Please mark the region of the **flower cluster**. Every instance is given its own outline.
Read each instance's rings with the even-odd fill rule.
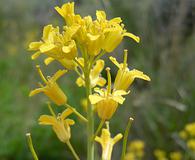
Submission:
[[[190,151],[195,157],[195,122],[191,122],[193,123],[186,124],[186,125],[183,130],[182,129],[179,133],[179,135],[185,142],[187,147]]]
[[[112,118],[119,105],[123,104],[125,100],[125,96],[130,93],[129,88],[136,77],[150,82],[150,78],[142,72],[136,69],[130,70],[127,63],[127,50],[124,50],[124,60],[121,64],[114,57],[110,56],[109,59],[116,65],[118,69],[116,77],[114,81],[114,85],[112,85],[111,78],[110,68],[106,66],[107,80],[101,76],[101,72],[104,70],[105,62],[102,58],[102,56],[115,50],[122,41],[124,37],[129,37],[139,44],[140,38],[127,31],[120,17],[115,18],[108,20],[105,11],[96,11],[96,20],[89,16],[82,17],[74,12],[74,2],[67,3],[60,7],[55,7],[55,9],[64,20],[65,24],[61,30],[60,27],[51,24],[47,25],[43,28],[43,32],[41,40],[29,43],[29,50],[34,52],[31,57],[34,61],[40,56],[44,56],[44,64],[48,66],[51,62],[56,61],[60,63],[64,69],[60,69],[51,77],[49,76],[45,77],[42,72],[39,65],[37,65],[38,72],[45,85],[38,83],[39,88],[35,89],[30,92],[29,96],[33,96],[41,92],[45,94],[52,102],[58,106],[64,106],[67,108],[56,116],[50,104],[49,109],[52,115],[42,115],[39,119],[39,124],[44,125],[51,125],[53,129],[60,141],[67,144],[72,152],[75,158],[79,159],[76,153],[70,143],[71,133],[71,127],[74,123],[74,121],[67,118],[70,114],[75,114],[87,123],[87,139],[88,143],[87,156],[88,160],[94,160],[94,140],[100,143],[102,147],[102,158],[106,160],[110,160],[111,158],[114,144],[122,138],[122,134],[119,134],[112,139],[111,136],[108,124],[106,130],[102,128],[105,122]],[[87,119],[83,116],[73,107],[69,103],[68,98],[65,93],[56,82],[58,78],[71,71],[73,71],[79,76],[75,81],[78,86],[86,88],[86,96],[85,107],[87,114]],[[94,132],[94,114],[96,112],[101,121],[101,122],[96,132]],[[101,128],[102,132],[100,138],[98,135]]]
[[[134,140],[130,142],[127,149],[128,151],[125,157],[125,160],[135,160],[139,159],[139,160],[143,159],[145,152],[144,153],[145,143],[141,140]]]
[[[154,156],[156,160],[183,160],[184,156],[183,155],[180,151],[175,151],[171,152],[168,154],[163,150],[159,149],[155,149],[157,150],[154,150]]]

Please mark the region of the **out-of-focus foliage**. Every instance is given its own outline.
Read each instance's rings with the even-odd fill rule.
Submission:
[[[126,124],[124,120],[131,116],[135,119],[130,133],[129,140],[136,138],[140,138],[144,140],[146,153],[144,155],[144,159],[152,159],[153,155],[153,150],[157,148],[161,149],[168,153],[178,150],[184,151],[181,145],[176,133],[184,128],[185,124],[195,120],[194,116],[195,114],[195,74],[194,70],[195,66],[194,60],[195,54],[194,12],[195,7],[192,0],[147,0],[143,1],[131,0],[92,0],[88,1],[84,0],[76,0],[76,5],[82,15],[94,14],[94,10],[99,9],[104,9],[108,13],[110,17],[121,16],[128,31],[135,33],[141,37],[141,43],[137,44],[127,39],[124,44],[120,46],[114,54],[122,60],[122,50],[126,47],[129,51],[129,64],[138,69],[142,70],[150,76],[152,80],[150,84],[137,80],[137,89],[131,88],[134,92],[130,95],[124,106],[118,112],[111,122],[113,134],[124,131]],[[43,101],[42,96],[30,99],[28,97],[29,91],[36,85],[34,83],[38,76],[33,70],[30,58],[30,54],[27,50],[28,43],[40,38],[40,32],[42,27],[49,23],[60,25],[63,21],[54,11],[53,7],[68,1],[63,0],[43,1],[35,0],[31,1],[21,0],[1,0],[0,4],[0,115],[1,119],[0,124],[0,159],[5,160],[18,159],[32,159],[28,153],[25,138],[25,133],[31,130],[35,146],[40,159],[70,159],[71,155],[65,146],[57,141],[55,136],[51,131],[44,127],[38,126],[36,119],[38,118],[40,114],[47,111],[46,105],[41,105]],[[69,98],[72,105],[77,106],[79,110],[83,110],[79,103],[83,96],[82,88],[77,89],[76,84],[72,83],[76,79],[75,75],[71,75],[73,79],[61,79],[60,81]],[[82,129],[82,126],[74,126],[72,131],[74,139],[73,144],[81,156],[85,155],[86,149],[83,147],[85,142],[83,137],[85,133]],[[118,159],[121,147],[120,145],[114,149],[114,159]],[[56,63],[48,67],[54,71]],[[108,62],[114,69],[115,66]],[[46,71],[47,67],[43,66]],[[78,127],[80,131],[78,135]]]

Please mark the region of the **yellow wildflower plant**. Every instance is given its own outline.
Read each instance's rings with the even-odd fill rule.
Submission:
[[[39,65],[36,66],[39,74],[41,78],[45,84],[45,86],[43,86],[40,82],[39,84],[41,88],[37,88],[37,89],[31,91],[29,95],[30,96],[34,96],[34,95],[42,92],[49,97],[52,101],[58,105],[63,105],[67,103],[67,97],[61,89],[56,82],[56,80],[66,73],[68,71],[64,70],[60,70],[55,73],[52,77],[47,77],[46,79],[42,72]]]
[[[171,152],[170,155],[170,160],[182,160],[183,158],[183,157],[182,153],[178,151],[173,151],[175,152]]]
[[[68,116],[74,112],[70,109],[67,109],[65,110],[60,114],[57,117],[48,115],[41,115],[39,119],[39,124],[42,125],[51,125],[53,130],[56,134],[60,141],[64,143],[67,143],[71,137],[71,133],[70,126],[75,124],[74,120],[70,119],[67,119]]]
[[[61,60],[65,58],[70,60],[75,58],[77,55],[77,50],[75,41],[72,38],[73,36],[77,31],[79,27],[80,26],[76,25],[69,27],[64,27],[64,32],[63,30],[62,35],[59,30],[59,27],[56,27],[56,28],[51,25],[48,25],[44,27],[43,32],[42,41],[36,42],[31,42],[29,46],[29,50],[36,51],[38,51],[37,52],[33,54],[31,58],[34,59],[36,59],[41,53],[48,55],[48,56],[58,60]]]
[[[130,92],[127,92],[123,90],[113,90],[111,93],[111,81],[110,68],[106,68],[107,71],[108,83],[107,89],[104,89],[94,88],[94,90],[96,93],[92,95],[89,95],[89,99],[91,103],[91,104],[95,105],[95,110],[96,108],[99,117],[103,120],[108,120],[112,117],[116,110],[118,106],[118,104],[123,104],[123,103],[125,100],[126,99],[121,96],[126,95]]]
[[[102,77],[100,75],[104,67],[104,61],[100,59],[98,60],[97,60],[95,65],[93,67],[90,72],[90,80],[91,86],[92,88],[96,86],[96,85],[100,86],[104,86],[106,82],[106,80]],[[83,73],[81,76],[77,78],[76,83],[79,87],[84,86],[85,86],[84,75]],[[79,58],[78,60],[81,66],[84,67],[84,60],[83,58]]]
[[[117,59],[111,56],[110,59],[119,69],[116,76],[114,84],[114,89],[119,90],[127,90],[128,88],[133,82],[135,78],[143,79],[144,80],[149,81],[151,80],[150,77],[149,77],[142,72],[138,70],[134,69],[133,70],[129,70],[127,62],[127,50],[124,50],[124,62],[122,63],[120,63],[116,60]]]
[[[55,27],[51,24],[47,25],[43,28],[42,39],[39,41],[31,42],[28,49],[35,52],[31,57],[32,60],[36,60],[40,55],[44,55],[44,61],[45,65],[54,64],[53,61],[57,61],[67,69],[76,73],[78,76],[76,80],[76,84],[85,88],[86,96],[83,104],[86,111],[87,119],[79,113],[77,109],[68,104],[66,95],[55,81],[67,72],[67,70],[59,70],[51,77],[45,77],[38,64],[37,68],[40,76],[45,84],[38,83],[40,87],[31,91],[29,97],[42,92],[57,105],[69,108],[57,116],[55,115],[50,106],[50,110],[53,116],[43,115],[39,118],[39,123],[43,125],[51,125],[59,140],[67,144],[73,155],[76,160],[80,159],[69,142],[70,136],[71,138],[70,126],[74,124],[74,120],[67,119],[67,116],[73,112],[84,122],[86,122],[87,142],[87,157],[83,159],[91,160],[95,160],[95,148],[94,141],[99,142],[102,146],[102,156],[103,160],[111,160],[111,157],[114,144],[122,138],[122,134],[119,134],[112,139],[108,124],[103,130],[102,127],[106,120],[110,120],[120,104],[123,104],[125,100],[124,96],[129,93],[128,88],[135,78],[139,78],[150,81],[150,78],[142,72],[137,70],[129,70],[127,66],[127,52],[125,50],[124,63],[119,64],[114,57],[110,58],[119,68],[113,87],[111,85],[111,80],[110,69],[107,67],[107,85],[105,88],[106,80],[100,75],[105,65],[105,61],[101,59],[105,54],[114,51],[121,43],[124,37],[129,37],[139,44],[140,38],[132,33],[127,32],[121,18],[119,17],[108,19],[105,12],[100,10],[96,11],[96,17],[94,20],[90,15],[83,17],[79,14],[75,14],[74,2],[69,2],[60,7],[56,6],[55,9],[59,15],[63,17],[65,22],[62,31],[59,26]],[[124,160],[126,149],[126,145],[128,134],[132,119],[130,119],[125,132],[123,142],[123,147],[121,156]],[[95,132],[95,113],[96,111],[101,121]],[[98,135],[102,128],[102,133],[99,138]],[[33,152],[34,158],[37,153]]]
[[[124,136],[120,133],[118,134],[113,138],[111,138],[111,134],[109,130],[109,124],[107,124],[107,128],[103,128],[102,131],[101,135],[100,137],[96,136],[95,139],[95,141],[101,144],[102,150],[102,160],[111,160],[112,152],[114,145]]]

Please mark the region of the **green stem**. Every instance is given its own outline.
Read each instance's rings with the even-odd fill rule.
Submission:
[[[71,144],[70,141],[67,141],[66,143],[69,148],[71,151],[76,160],[80,160],[79,156],[77,154]]]
[[[87,160],[94,160],[94,142],[91,137],[93,136],[94,132],[94,119],[93,110],[91,104],[89,100],[89,96],[91,93],[90,76],[90,69],[91,69],[87,63],[87,61],[85,61],[85,85],[86,89],[87,105],[87,117],[88,121],[87,130]]]
[[[88,122],[88,120],[83,116],[74,108],[68,104],[65,104],[65,108],[66,107],[70,109],[82,120],[86,122]]]
[[[133,118],[129,118],[129,119],[124,135],[123,142],[123,146],[122,151],[121,160],[124,160],[126,151],[127,142],[129,131],[133,121]]]
[[[34,149],[32,141],[31,135],[32,134],[28,133],[26,135],[27,138],[27,142],[32,155],[34,160],[38,160],[38,157]]]
[[[101,120],[101,121],[92,139],[93,141],[97,135],[98,135],[104,124],[105,120]]]

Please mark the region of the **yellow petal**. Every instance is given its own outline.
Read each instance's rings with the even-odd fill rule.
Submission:
[[[85,83],[81,77],[79,77],[78,79],[77,77],[76,84],[80,87],[85,85]]]
[[[89,33],[88,32],[87,36],[89,39],[89,40],[93,41],[97,40],[100,36],[101,35],[93,35]]]
[[[65,33],[64,37],[65,36],[67,36],[71,38],[78,30],[80,27],[80,25],[75,24],[70,27],[66,28]]]
[[[105,85],[106,84],[106,80],[104,78],[100,77],[99,76],[97,83],[97,85],[101,86],[101,87]]]
[[[61,118],[64,119],[68,116],[73,113],[73,110],[69,108],[65,110],[64,110],[61,115]]]
[[[126,95],[130,93],[130,91],[127,92],[123,90],[117,90],[113,92],[113,95],[116,96]]]
[[[70,53],[71,51],[71,47],[69,46],[64,46],[62,49],[64,53]]]
[[[138,70],[134,69],[129,72],[132,76],[134,78],[138,78],[143,79],[147,81],[151,81],[150,77],[146,75],[142,72]]]
[[[117,17],[110,20],[111,23],[115,23],[120,24],[122,21],[123,20],[119,17]]]
[[[40,51],[43,53],[47,52],[55,48],[56,46],[54,44],[50,44],[46,43],[40,46]]]
[[[102,96],[106,93],[101,89],[97,87],[93,89],[95,90],[94,91],[98,93]]]
[[[122,65],[117,62],[119,61],[115,60],[117,59],[111,56],[109,58],[120,70],[122,67]]]
[[[67,72],[67,70],[59,70],[52,76],[51,80],[52,78],[52,82],[53,80],[54,82]]]
[[[75,123],[75,121],[71,119],[66,119],[63,121],[69,125],[74,125]]]
[[[103,11],[98,11],[100,10],[96,11],[96,16],[99,21],[104,20],[106,20],[106,13]]]
[[[40,116],[40,117],[38,121],[39,121],[39,124],[44,125],[54,125],[56,123],[56,119],[52,116],[47,115],[44,115]]]
[[[42,88],[38,88],[33,90],[32,90],[29,95],[30,97],[35,95],[36,94],[41,93],[39,92],[44,92],[44,89]]]
[[[95,104],[103,100],[103,98],[97,95],[89,95],[89,99],[91,103],[91,104]]]
[[[39,47],[44,43],[40,41],[41,42],[31,42],[29,45],[29,50],[39,50]]]
[[[40,56],[42,54],[40,53],[42,52],[38,51],[32,55],[31,58],[33,60],[34,60]]]
[[[125,100],[126,99],[121,96],[113,96],[112,99],[120,104],[124,104],[123,103]]]
[[[56,6],[55,9],[62,17],[65,17],[64,12],[60,7]]]
[[[42,39],[45,40],[47,40],[49,35],[49,34],[53,28],[53,26],[52,25],[48,25],[44,27],[43,31],[43,35]]]
[[[84,58],[76,58],[79,63],[83,68],[84,66]]]
[[[104,61],[103,60],[99,60],[97,61],[96,62],[96,63],[91,72],[92,77],[98,77],[102,70],[103,70],[104,66]]]
[[[137,36],[131,33],[127,32],[122,35],[125,36],[126,36],[133,39],[134,40],[138,43],[140,42],[140,38]]]
[[[50,57],[46,58],[44,61],[45,65],[48,65],[55,60],[54,58]]]

